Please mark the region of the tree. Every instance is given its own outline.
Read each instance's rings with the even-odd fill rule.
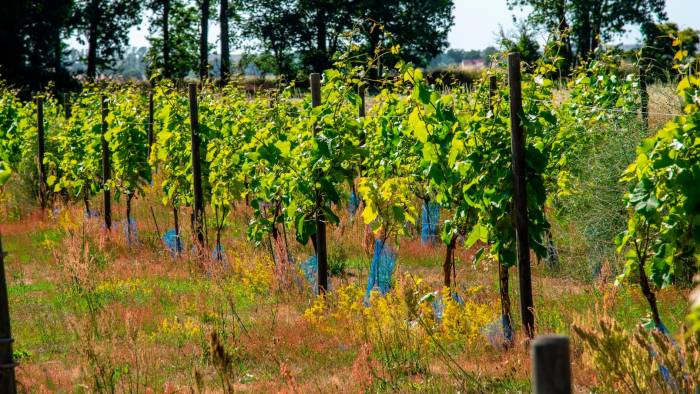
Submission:
[[[689,28],[680,31],[676,23],[669,22],[657,24],[650,23],[642,26],[643,42],[643,46],[640,51],[640,64],[646,72],[646,76],[651,80],[656,79],[668,81],[674,73],[673,66],[676,59],[676,54],[679,50],[687,51],[687,55],[691,57],[695,56],[700,38],[697,31]]]
[[[570,63],[574,58],[574,54],[579,60],[587,57],[598,47],[601,40],[607,40],[624,32],[627,25],[648,23],[656,19],[665,19],[664,0],[506,0],[511,9],[521,7],[531,7],[531,11],[527,18],[530,23],[557,34],[564,44],[561,56],[570,57]]]
[[[61,85],[65,85],[66,81],[69,77],[63,68],[62,59],[64,46],[63,39],[67,32],[67,22],[70,14],[71,2],[67,0],[55,0],[51,1],[27,1],[24,13],[23,31],[21,37],[25,38],[25,47],[27,63],[26,75],[29,83],[34,84],[33,88],[39,88],[50,79],[56,80],[60,79]]]
[[[447,46],[447,35],[454,22],[454,18],[452,14],[453,0],[392,0],[379,2],[371,0],[357,0],[353,6],[355,18],[365,25],[363,30],[367,44],[367,51],[372,57],[380,46],[386,46],[384,40],[390,36],[392,45],[397,44],[401,48],[400,57],[419,66],[425,66],[435,56]],[[376,68],[370,69],[370,78],[374,79],[381,75],[382,64],[378,64]],[[397,59],[388,57],[384,59],[384,65],[391,67]]]
[[[456,64],[460,64],[462,60],[469,59],[484,59],[482,51],[478,50],[467,50],[451,48],[444,52],[441,53],[430,61],[429,66],[430,68],[434,68],[447,66]]]
[[[302,43],[301,50],[303,63],[309,71],[322,72],[332,66],[332,58],[339,49],[341,35],[352,29],[354,21],[352,1],[346,2],[331,0],[299,0],[298,6],[303,24],[308,28],[301,31],[301,39]]]
[[[108,68],[117,56],[121,55],[128,42],[128,33],[130,28],[140,23],[141,5],[140,0],[76,0],[73,11],[72,24],[79,32],[78,39],[82,44],[88,44],[87,66],[87,77],[94,80],[98,68]]]
[[[425,66],[429,60],[447,46],[447,36],[454,23],[452,12],[454,6],[452,0],[435,0],[431,1],[411,0],[394,0],[395,14],[370,14],[369,17],[381,23],[385,26],[384,30],[392,35],[395,43],[401,45],[401,57],[406,60],[414,62],[417,66]]]
[[[492,56],[493,56],[498,53],[498,50],[493,46],[489,46],[482,50],[482,59],[486,60],[490,60]]]
[[[219,13],[221,34],[220,32],[221,56],[220,75],[222,83],[226,83],[230,74],[230,61],[229,38],[229,9],[228,0],[220,0],[220,11]]]
[[[240,0],[220,0],[219,20],[221,33],[220,35],[221,55],[220,76],[224,85],[228,80],[231,70],[231,64],[230,45],[237,35],[233,34],[232,33],[229,23],[231,21],[236,22],[240,22],[240,18],[237,11],[242,8]]]
[[[539,50],[539,45],[533,37],[526,24],[520,24],[517,35],[510,37],[501,29],[499,42],[501,47],[508,52],[519,52],[523,61],[527,63],[533,63],[540,57]]]
[[[0,38],[3,43],[2,57],[0,61],[0,72],[2,78],[18,85],[25,85],[32,90],[38,90],[47,85],[49,80],[57,81],[57,87],[64,88],[69,84],[70,78],[63,66],[64,37],[68,35],[68,29],[67,25],[72,5],[70,0],[17,0],[5,2],[0,7]]]
[[[198,67],[198,49],[197,45],[198,33],[197,23],[198,19],[198,11],[196,7],[183,0],[155,0],[151,5],[153,12],[148,38],[150,45],[148,56],[150,63],[150,72],[159,69],[164,78],[183,78]]]
[[[26,3],[22,1],[3,1],[0,5],[0,40],[3,44],[2,56],[0,58],[0,74],[5,79],[12,81],[16,81],[22,77],[24,49],[24,41],[20,39],[22,28],[22,18]]]
[[[307,70],[320,71],[329,67],[335,54],[342,49],[342,35],[356,27],[362,34],[361,45],[364,52],[373,57],[377,49],[389,42],[400,45],[402,58],[423,66],[447,46],[447,34],[453,23],[453,0],[389,0],[385,1],[361,0],[344,1],[334,0],[300,0],[285,2],[270,0],[254,0],[247,3],[246,36],[260,42],[265,51],[272,53],[276,60],[280,74],[291,76],[299,64]],[[385,64],[391,67],[397,58],[385,57]],[[378,75],[380,67],[376,67],[371,72]]]
[[[208,39],[208,26],[210,14],[210,0],[198,0],[198,4],[200,9],[200,27],[199,50],[199,75],[202,80],[208,76],[208,68],[209,70],[208,59],[209,48]]]
[[[243,53],[237,65],[239,72],[243,73],[247,73],[251,72],[264,78],[265,75],[275,73],[275,61],[273,56],[267,52],[258,54],[252,53]]]
[[[294,51],[298,46],[299,40],[299,33],[304,28],[299,10],[295,3],[289,2],[280,2],[276,0],[256,0],[247,2],[245,11],[248,16],[244,28],[244,34],[250,38],[257,41],[261,47],[273,56],[277,75],[293,76],[297,66]]]

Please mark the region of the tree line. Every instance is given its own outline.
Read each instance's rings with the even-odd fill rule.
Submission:
[[[287,80],[306,80],[307,74],[330,68],[334,55],[347,50],[343,45],[352,45],[355,53],[370,58],[382,47],[398,47],[398,53],[386,53],[369,71],[368,80],[376,79],[400,58],[421,66],[455,63],[477,55],[476,51],[446,51],[447,35],[454,22],[452,0],[289,0],[12,0],[0,4],[0,39],[4,46],[0,59],[0,77],[14,86],[25,87],[28,92],[42,89],[50,83],[59,91],[77,88],[78,84],[67,68],[69,40],[74,39],[86,46],[84,78],[92,79],[113,69],[128,47],[130,28],[147,24],[148,51],[145,57],[148,77],[158,76],[169,79],[181,79],[191,74],[204,78],[217,77],[226,82],[232,73],[231,47],[244,50],[238,66],[242,68],[251,65],[267,74],[276,74]],[[507,0],[508,7],[527,11],[527,15],[515,35],[508,37],[502,32],[498,44],[502,49],[520,52],[526,62],[532,62],[546,52],[558,54],[560,70],[569,70],[592,55],[601,44],[620,35],[631,24],[640,26],[645,46],[639,56],[645,59],[648,74],[667,79],[675,51],[672,44],[678,37],[692,57],[699,41],[697,32],[690,29],[680,30],[674,23],[665,23],[665,0]],[[534,31],[553,33],[557,39],[548,41],[556,50],[540,50]],[[216,49],[211,43],[209,23],[217,23],[220,28]],[[212,51],[217,51],[221,61],[215,76],[210,57]],[[355,32],[350,44],[342,38],[351,31]],[[494,48],[487,48],[481,55],[494,52]]]
[[[246,50],[245,61],[288,79],[329,68],[334,55],[341,50],[341,37],[351,30],[362,33],[354,44],[357,51],[372,54],[389,40],[401,47],[401,57],[423,66],[447,46],[447,34],[453,24],[453,0],[392,0],[379,2],[368,0],[295,0],[289,1],[261,0],[17,0],[2,3],[1,8],[0,36],[5,46],[0,64],[0,75],[12,84],[38,90],[53,80],[59,89],[70,88],[74,81],[67,71],[64,62],[69,39],[74,39],[87,47],[85,78],[92,79],[111,67],[128,46],[129,30],[147,20],[149,48],[147,57],[150,77],[155,74],[165,78],[183,78],[193,71],[201,78],[214,77],[208,58],[214,48],[210,43],[209,23],[218,23],[221,32],[217,40],[221,58],[220,77],[225,82],[231,74],[231,49],[233,45]],[[392,59],[386,59],[385,66],[391,66]]]
[[[568,70],[591,56],[603,43],[623,34],[629,25],[639,26],[642,37],[642,47],[635,55],[649,78],[667,80],[672,68],[675,55],[680,45],[692,58],[697,52],[697,47],[700,42],[697,31],[688,28],[681,31],[676,23],[668,22],[665,10],[665,0],[506,0],[510,10],[528,10],[528,15],[519,27],[519,34],[513,38],[507,37],[501,32],[500,45],[520,52],[526,62],[539,57],[539,47],[532,35],[532,29],[542,29],[554,34],[559,39],[550,41],[557,46],[556,51],[559,58],[558,65],[562,70]]]

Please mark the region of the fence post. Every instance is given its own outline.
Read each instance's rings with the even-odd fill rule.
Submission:
[[[43,97],[36,97],[37,115],[37,132],[38,154],[39,187],[39,191],[40,203],[42,210],[46,208],[47,190],[47,179],[44,166],[45,146],[45,135],[43,109]]]
[[[106,139],[107,125],[106,119],[108,111],[107,102],[107,97],[104,95],[101,96],[101,134],[102,156],[102,165],[104,216],[104,223],[107,230],[111,230],[112,221],[111,212],[111,196],[108,183],[111,177],[111,169],[109,149],[108,143]]]
[[[528,337],[532,338],[534,334],[534,317],[530,265],[528,225],[526,183],[525,142],[525,136],[520,116],[522,112],[522,101],[520,63],[520,53],[514,52],[508,54],[508,67],[510,102],[510,115],[513,181],[517,259],[518,259],[521,312],[523,327]]]
[[[191,151],[194,203],[193,217],[194,231],[199,247],[204,247],[204,213],[202,184],[201,167],[201,154],[198,115],[197,90],[197,83],[189,83],[189,104],[191,135]]]
[[[494,99],[498,89],[497,82],[497,78],[494,74],[489,77],[489,108],[492,112],[494,108]]]
[[[569,348],[569,341],[568,337],[559,335],[538,336],[531,344],[532,378],[532,386],[534,394],[570,394],[572,389],[571,384],[571,374]]]
[[[363,85],[358,88],[358,94],[360,98],[360,103],[358,112],[358,116],[363,119],[366,115],[366,105],[365,101],[366,91],[366,87]]]
[[[64,111],[64,117],[68,120],[71,116],[72,111],[71,110],[70,94],[68,93],[64,93],[63,97]]]
[[[154,112],[153,91],[150,89],[148,97],[148,127],[147,131],[148,145],[148,157],[150,158],[152,146],[154,142],[154,136],[153,132],[154,122]]]
[[[13,358],[12,344],[14,341],[11,334],[11,329],[9,309],[9,303],[4,263],[5,253],[2,248],[2,244],[0,239],[0,392],[4,393],[15,394],[16,390],[15,370],[16,364]]]
[[[643,66],[639,68],[640,88],[641,113],[642,123],[645,130],[648,130],[649,126],[649,115],[648,111],[649,105],[649,98],[647,86],[647,79],[646,70]]]
[[[322,197],[319,190],[316,190],[316,243],[315,242],[318,270],[318,293],[323,294],[328,288],[327,255],[326,236],[326,227],[324,214],[321,209],[323,205]],[[312,73],[310,76],[310,83],[312,99],[312,106],[317,107],[321,105],[320,73]],[[316,137],[316,126],[314,126],[313,133]]]

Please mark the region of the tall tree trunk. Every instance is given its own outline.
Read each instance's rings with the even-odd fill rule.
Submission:
[[[602,18],[601,11],[601,0],[593,1],[591,16],[592,14],[592,17],[590,53],[596,50],[599,44],[600,40]]]
[[[370,50],[370,57],[374,59],[376,54],[375,53],[379,45],[380,37],[380,31],[378,26],[370,26],[369,40]],[[379,64],[375,62],[369,71],[369,78],[370,80],[369,85],[373,87],[378,86],[379,72]],[[375,60],[378,62],[378,59]]]
[[[229,13],[228,0],[220,0],[220,21],[221,35],[220,39],[221,43],[221,54],[220,75],[222,84],[226,84],[228,81],[230,73],[230,59],[228,15]]]
[[[163,76],[168,79],[172,78],[172,70],[170,58],[170,37],[169,26],[170,4],[170,0],[163,0],[163,21],[162,19],[163,39],[162,53],[163,59]]]
[[[0,30],[0,41],[3,45],[2,54],[2,68],[3,78],[9,81],[20,81],[27,77],[23,71],[24,67],[25,40],[19,39],[22,35],[22,27],[29,3],[30,2],[10,0],[0,3],[0,11],[2,15],[1,19],[3,24]]]
[[[316,72],[321,73],[328,67],[327,38],[327,31],[325,10],[319,5],[316,11],[316,16],[315,21],[317,33],[317,41],[316,45],[317,49],[317,57]]]
[[[453,285],[451,282],[452,274],[454,263],[454,255],[456,247],[457,235],[458,234],[454,234],[450,242],[446,247],[446,252],[445,259],[443,264],[444,280],[444,285],[449,288]]]
[[[563,48],[559,55],[564,58],[564,63],[562,69],[562,73],[567,75],[573,63],[573,55],[569,27],[566,16],[566,8],[563,0],[557,3],[556,9],[559,22],[558,27],[559,35],[559,39],[563,41]]]
[[[62,49],[61,28],[57,28],[55,31],[54,42],[54,57],[53,61],[54,65],[54,76],[58,76],[61,71],[62,67]]]
[[[584,8],[580,12],[580,23],[581,27],[577,30],[578,40],[578,57],[580,61],[588,57],[591,49],[591,19],[590,4],[584,4],[579,7]]]
[[[209,12],[210,0],[201,0],[201,19],[200,42],[199,44],[200,48],[200,56],[199,75],[201,80],[207,79],[208,73],[208,30]]]
[[[89,26],[88,37],[87,78],[94,80],[96,73],[97,51],[97,42],[98,28],[100,16],[99,7],[99,0],[91,0],[89,16],[90,20]]]

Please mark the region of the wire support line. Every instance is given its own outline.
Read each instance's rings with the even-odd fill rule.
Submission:
[[[621,108],[608,108],[575,103],[570,103],[568,104],[597,111],[615,113],[632,114],[637,115],[641,114],[652,115],[667,116],[671,117],[682,116],[685,115],[681,113],[661,112],[642,111],[640,110],[636,111],[620,109]],[[554,101],[535,99],[533,98],[528,101],[532,101],[552,105],[554,105]],[[561,105],[557,107],[561,109]]]

